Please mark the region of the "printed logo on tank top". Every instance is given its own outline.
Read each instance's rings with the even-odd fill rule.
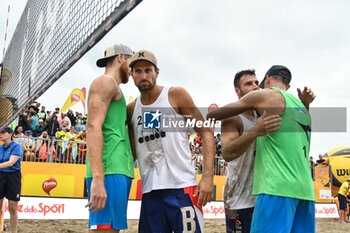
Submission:
[[[143,120],[144,118],[143,124],[143,128],[146,129],[160,129],[161,127],[161,111],[160,113],[158,109],[157,111],[144,111],[143,114]],[[139,117],[138,118],[139,120]]]
[[[164,149],[162,144],[161,139],[166,137],[166,132],[161,130],[161,114],[158,109],[157,111],[143,111],[142,115],[137,116],[137,124],[139,129],[138,132],[139,132],[137,142],[146,146],[148,152],[152,152],[145,161],[148,166],[152,166],[159,158],[159,156],[165,154]]]

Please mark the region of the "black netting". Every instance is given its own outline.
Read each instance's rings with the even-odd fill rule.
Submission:
[[[2,63],[0,89],[0,128],[10,123],[18,113],[36,99],[56,81],[83,55],[93,46],[114,26],[136,6],[141,0],[47,0],[43,1],[33,0],[28,0],[27,4],[18,24]]]

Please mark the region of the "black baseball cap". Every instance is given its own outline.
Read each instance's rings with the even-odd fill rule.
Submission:
[[[290,71],[286,66],[280,65],[273,65],[267,72],[264,77],[263,81],[259,84],[260,88],[264,88],[264,82],[267,76],[271,76],[276,75],[283,77],[283,78],[288,80],[290,83],[292,76]]]
[[[5,133],[5,132],[13,134],[14,133],[12,129],[13,128],[7,127],[5,127],[2,131],[1,129],[1,133]]]

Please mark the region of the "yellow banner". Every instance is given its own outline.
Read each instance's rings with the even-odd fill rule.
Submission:
[[[72,90],[72,91],[68,97],[65,103],[61,109],[61,112],[65,112],[66,111],[71,107],[75,105],[77,103],[84,100],[85,96],[84,91],[77,88],[76,88]]]
[[[80,198],[84,197],[84,180],[86,172],[86,166],[77,164],[67,164],[47,163],[21,162],[22,172],[22,195],[26,196],[61,197],[75,197]]]
[[[76,164],[46,163],[28,162],[21,162],[22,170],[22,195],[26,196],[61,197],[69,197],[84,198],[84,184],[86,172],[86,165]],[[135,179],[133,179],[129,197],[130,200],[141,200],[142,196],[142,184],[139,169],[135,167]],[[226,177],[224,176],[214,176],[214,201],[223,201],[223,189]],[[201,179],[201,175],[196,175],[198,183]]]

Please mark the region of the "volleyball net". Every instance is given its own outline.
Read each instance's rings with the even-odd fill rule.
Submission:
[[[65,1],[61,0],[50,0],[44,1],[28,0],[26,5],[1,64],[0,89],[0,129],[11,123],[15,119],[19,112],[26,108],[40,96],[52,85],[72,66],[107,33],[143,0],[88,0],[84,1],[76,0]]]

